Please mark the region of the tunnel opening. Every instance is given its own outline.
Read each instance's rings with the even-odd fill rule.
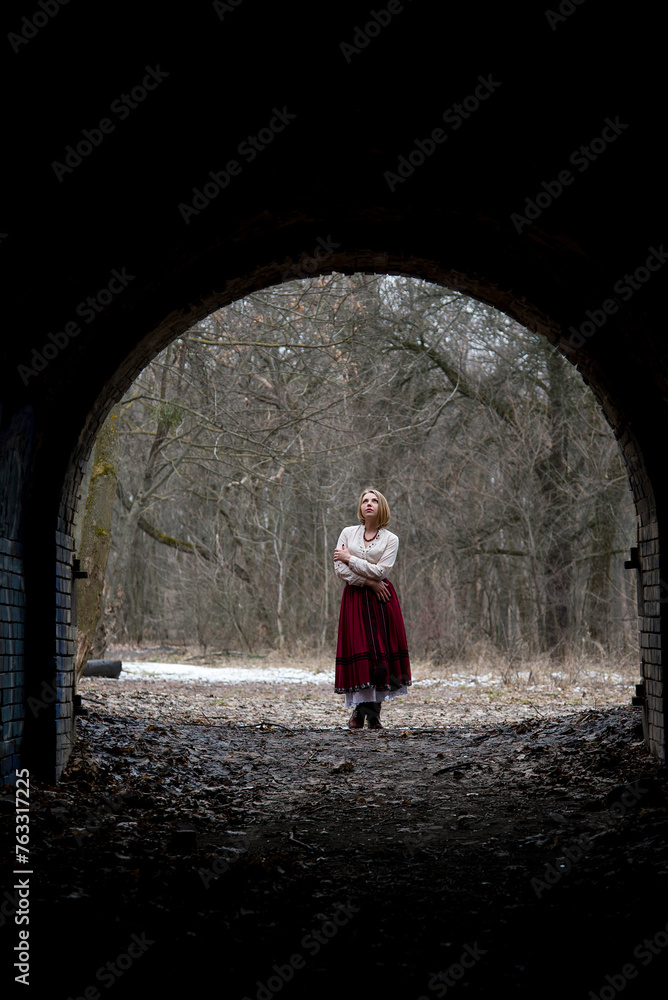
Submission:
[[[60,533],[60,543],[67,537],[70,548],[64,551],[71,553],[65,556],[65,561],[71,559],[71,554],[73,550],[74,541],[72,535],[72,529],[74,522],[74,512],[77,506],[77,497],[80,487],[86,464],[92,449],[94,438],[92,429],[96,424],[98,429],[106,415],[106,411],[112,402],[116,402],[119,396],[120,389],[129,379],[131,371],[127,370],[125,376],[120,380],[117,375],[113,380],[107,380],[104,394],[99,396],[87,417],[88,425],[88,430],[82,434],[79,439],[80,443],[78,452],[75,457],[70,466],[62,500],[62,510],[69,511],[69,524],[68,533]],[[313,265],[318,263],[314,255],[314,258],[308,258],[300,265],[292,264],[289,270],[284,267],[282,277],[288,281],[295,278],[295,274],[299,277],[304,277],[308,271],[318,270]],[[63,674],[59,674],[57,683],[60,688],[67,690],[68,686],[67,682],[63,683],[65,677],[69,678],[70,688],[73,693],[74,687],[74,680],[72,672],[72,660],[70,658],[65,661],[70,670]],[[514,615],[516,618],[516,606],[513,610],[508,603],[504,617],[508,619],[508,640],[512,639],[512,621]],[[72,747],[74,724],[73,726],[74,714],[69,715],[70,731],[67,737],[61,735],[61,740],[65,746]],[[460,290],[454,290],[453,293],[455,297],[459,296],[463,286],[472,284],[462,280],[460,275],[455,281],[450,275],[450,284],[444,287],[452,289],[453,284],[460,286]],[[167,337],[164,331],[159,335],[155,335],[153,341],[153,346],[151,350],[151,357],[156,354],[158,345],[165,342]],[[521,310],[511,310],[507,308],[503,318],[512,324],[513,320],[512,312],[521,312],[525,321],[527,312],[526,307]],[[416,345],[412,344],[410,349],[404,351],[404,356],[410,355],[411,359],[411,366],[414,362],[415,354],[416,353],[414,349]],[[374,269],[367,267],[365,280],[374,282],[380,279],[370,276],[374,274]],[[67,696],[57,703],[60,707],[57,711],[67,711]],[[634,462],[634,471],[636,487],[640,481],[638,474],[638,464],[637,459]],[[60,727],[62,733],[66,730],[64,719],[58,719],[56,722],[56,728]],[[478,288],[478,294],[475,300],[480,303],[483,309],[487,308]],[[347,270],[349,274],[365,274],[349,266]],[[346,272],[341,267],[341,269],[333,273],[340,274],[341,280],[347,280],[344,276]],[[522,631],[521,624],[516,627],[516,633],[515,638],[519,637],[522,638],[520,634]],[[70,643],[72,640],[73,633],[71,622],[66,623],[69,627]],[[66,755],[67,751],[61,748],[61,767]],[[384,280],[390,281],[394,280],[399,282],[407,280],[398,276],[396,279],[388,278]],[[424,354],[428,353],[430,346],[427,340],[424,345]],[[206,312],[200,318],[199,323],[206,323]],[[498,402],[497,405],[497,416],[499,411],[505,403]],[[498,545],[498,535],[497,537],[497,549],[499,549],[499,554],[504,553],[503,548]],[[332,270],[324,269],[322,275],[332,274]],[[173,324],[172,322],[171,338],[173,341],[174,335]],[[477,348],[469,344],[469,350],[479,349],[480,345]],[[144,357],[146,357],[147,348],[144,345],[143,349]],[[58,600],[62,602],[67,597],[59,596]],[[600,637],[594,635],[593,640],[594,644]],[[397,343],[388,345],[396,350]],[[504,621],[501,624],[501,631],[506,627]],[[68,569],[62,572],[65,577],[69,571],[69,566]],[[438,287],[443,290],[444,284],[442,281]],[[498,295],[492,296],[488,295],[487,299],[492,297],[498,299]],[[456,392],[456,387],[453,381],[451,386]],[[632,474],[631,481],[632,488],[634,484],[634,479]],[[543,326],[539,332],[545,333],[545,329]],[[177,325],[185,325],[182,320]],[[425,267],[419,274],[423,274],[426,269]],[[585,617],[587,617],[588,608],[585,612]],[[111,399],[109,394],[112,386]],[[504,527],[500,527],[501,534]],[[510,313],[510,318],[505,314]],[[435,287],[426,285],[423,287]],[[184,333],[189,327],[185,327]],[[591,635],[588,639],[591,643]],[[621,560],[617,559],[618,565]],[[488,598],[483,595],[484,600]],[[404,273],[408,270],[409,269],[404,269]],[[480,376],[479,371],[476,377]],[[625,458],[629,459],[626,453]],[[133,372],[136,376],[137,371]],[[434,353],[432,349],[432,358]],[[546,357],[550,356],[549,352]],[[624,449],[622,451],[624,455]]]
[[[211,768],[201,745],[211,739],[211,728],[183,720],[184,743],[168,765],[180,777],[171,799],[150,759],[174,735],[160,718],[136,729],[138,720],[102,712],[102,724],[80,723],[85,733],[78,743],[67,739],[73,728],[64,709],[61,728],[44,726],[33,746],[56,776],[69,810],[68,831],[56,842],[57,872],[72,864],[74,886],[68,906],[87,956],[68,982],[93,983],[101,948],[96,936],[104,929],[104,953],[125,955],[129,928],[150,944],[142,961],[133,962],[131,989],[141,992],[147,982],[162,982],[168,967],[170,983],[184,985],[199,948],[211,952],[221,932],[234,947],[226,952],[228,981],[249,997],[275,986],[271,964],[251,983],[246,962],[236,958],[254,941],[283,968],[280,957],[294,940],[308,967],[295,989],[309,992],[325,973],[336,978],[348,948],[366,948],[370,909],[386,899],[382,879],[374,874],[359,882],[359,864],[350,839],[361,835],[361,816],[386,814],[389,832],[378,860],[369,842],[367,857],[384,865],[390,857],[395,884],[387,896],[391,928],[384,925],[377,945],[367,954],[377,982],[403,981],[407,988],[434,991],[469,946],[480,959],[477,986],[485,992],[491,982],[539,984],[552,946],[536,938],[533,909],[543,900],[551,915],[540,922],[541,933],[563,938],[564,919],[576,936],[585,929],[572,919],[574,905],[586,910],[580,882],[584,875],[601,888],[610,863],[624,874],[619,906],[603,917],[604,895],[594,902],[600,930],[590,939],[590,976],[594,976],[602,955],[613,955],[630,929],[619,913],[635,890],[628,862],[587,854],[588,845],[662,806],[661,779],[648,763],[632,711],[581,713],[581,727],[571,716],[477,732],[475,726],[451,726],[447,744],[425,732],[426,744],[407,754],[411,730],[391,736],[385,747],[341,749],[326,731],[317,733],[318,746],[306,746],[299,734],[243,724],[216,729],[218,762]],[[76,503],[97,430],[144,365],[136,363],[121,380],[100,372],[97,401],[86,408],[86,427],[71,438],[77,443],[59,496],[58,555],[64,581],[72,571]],[[403,932],[395,932],[400,913],[423,911],[425,899],[440,917],[431,933],[421,916],[408,917],[405,934],[413,941],[399,969],[381,951],[406,939]],[[302,941],[321,943],[311,934],[348,915],[334,946],[311,968]],[[375,753],[398,787],[373,794],[365,777],[369,752]],[[205,309],[141,348],[150,358],[209,314]],[[61,690],[73,684],[74,639],[71,631],[59,662]],[[544,818],[542,769],[557,780],[551,820]],[[136,745],[147,779],[135,788],[125,755]],[[252,774],[269,755],[286,768],[257,783]],[[109,916],[102,914],[85,886],[114,899]],[[657,835],[655,830],[639,853],[648,866]],[[505,898],[500,910],[489,902],[490,885]],[[67,612],[72,589],[65,587],[56,603]],[[432,799],[423,789],[436,780],[445,786]],[[487,875],[473,891],[471,877],[482,866]],[[99,798],[89,815],[82,804],[91,792]],[[511,772],[518,781],[511,794],[502,783]],[[465,921],[455,917],[458,900],[468,908]],[[55,883],[47,891],[62,906],[61,891]],[[644,919],[648,933],[657,914],[649,908]],[[574,755],[590,751],[584,771]],[[634,463],[635,483],[648,488]],[[572,821],[587,806],[591,819]],[[178,930],[167,930],[178,908]],[[521,845],[510,831],[514,826],[523,833]],[[222,817],[228,825],[222,838],[217,827]],[[238,797],[229,802],[228,778]],[[486,943],[497,942],[491,959]],[[53,946],[41,939],[43,954]],[[476,753],[484,739],[486,756]],[[279,799],[264,800],[272,789]]]
[[[26,680],[33,707],[26,719],[26,751],[36,767],[43,766],[60,775],[73,741],[74,719],[72,708],[74,681],[72,652],[74,636],[68,606],[72,587],[73,526],[78,494],[95,436],[110,409],[149,359],[196,322],[211,314],[214,299],[220,305],[242,298],[238,282],[225,291],[208,297],[176,316],[172,314],[139,343],[113,374],[105,370],[99,390],[89,388],[90,401],[83,426],[72,427],[72,439],[78,441],[72,451],[59,500],[58,529],[56,533],[56,583],[57,655],[50,654],[45,672],[36,672]],[[371,264],[365,255],[357,256],[353,265],[348,254],[322,268],[315,256],[300,257],[297,263],[291,260],[281,267],[281,278],[288,280],[308,274],[392,274],[405,277],[416,276],[501,309],[507,316],[553,341],[571,361],[577,360],[577,349],[559,339],[558,327],[532,311],[525,302],[515,303],[510,296],[459,274],[439,274],[436,266],[412,261],[393,268],[387,260]],[[644,601],[658,596],[658,528],[649,479],[636,442],[629,429],[619,427],[620,414],[611,395],[599,390],[592,378],[593,389],[616,433],[628,471],[638,519],[638,548],[629,564],[639,567],[637,551],[644,557],[641,585]],[[653,633],[641,639],[643,650],[643,672],[638,692],[642,701],[648,746],[657,757],[662,754],[661,716],[655,711],[660,702],[654,676],[659,669],[660,651],[657,629],[659,610],[658,600],[644,608],[657,618],[641,617],[641,629]],[[245,283],[252,288],[272,285],[265,271]],[[49,746],[50,763],[40,765],[41,749]],[[45,649],[44,636],[36,641],[34,629],[29,639]],[[41,581],[42,599],[47,600],[48,583]],[[588,382],[586,365],[582,358],[578,366]]]

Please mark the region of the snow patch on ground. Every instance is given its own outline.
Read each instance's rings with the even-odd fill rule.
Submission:
[[[194,665],[123,661],[120,680],[162,680],[211,682],[235,684],[246,682],[261,682],[334,685],[334,671],[314,672],[298,668],[284,667],[253,667],[239,666],[211,667]],[[474,687],[482,684],[493,685],[501,682],[491,674],[480,675],[474,678],[470,676],[453,674],[450,678],[429,678],[413,681],[414,686],[446,685],[456,687]]]
[[[212,667],[192,665],[123,661],[120,679],[137,680],[153,679],[157,680],[198,681],[225,683],[256,682],[318,684],[333,684],[334,673],[316,673],[295,668],[281,667],[247,667],[243,666],[225,667]]]
[[[440,684],[455,687],[476,687],[480,685],[495,685],[501,683],[501,679],[491,674],[478,675],[472,676],[453,673],[447,678],[427,678],[412,682],[417,685],[428,686]]]

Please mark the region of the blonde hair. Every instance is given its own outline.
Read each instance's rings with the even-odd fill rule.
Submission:
[[[363,497],[368,493],[375,495],[378,500],[378,528],[384,528],[388,525],[391,515],[388,503],[382,493],[375,489],[365,489],[360,496],[358,503],[357,514],[359,522],[364,524],[365,520],[361,510]]]

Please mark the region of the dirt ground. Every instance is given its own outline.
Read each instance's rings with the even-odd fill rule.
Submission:
[[[439,670],[416,664],[415,679],[429,680],[382,708],[382,732],[347,730],[348,712],[328,685],[83,679],[78,687],[90,715],[81,719],[69,767],[57,787],[31,780],[31,980],[35,996],[96,1000],[114,988],[121,997],[140,997],[159,989],[254,1000],[377,993],[404,998],[463,997],[646,997],[661,996],[668,971],[668,771],[644,749],[639,709],[630,707],[634,672],[578,668],[563,672],[544,665],[531,671]],[[4,861],[0,941],[16,945],[10,852]],[[14,790],[6,787],[1,802],[3,822],[13,827]],[[167,661],[168,650],[132,651],[132,658]],[[216,660],[222,671],[239,660]]]

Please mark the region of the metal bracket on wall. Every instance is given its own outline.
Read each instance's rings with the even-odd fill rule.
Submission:
[[[639,560],[639,551],[638,547],[630,547],[630,559],[624,562],[624,569],[633,569],[640,570],[641,568]]]
[[[73,560],[72,573],[72,579],[88,578],[88,572],[81,570],[80,565],[80,559],[76,558]]]
[[[73,712],[75,716],[88,717],[89,713],[89,709],[82,705],[82,696],[79,694],[75,694],[73,698]]]
[[[81,570],[81,564],[80,559],[74,557],[72,567],[72,579],[74,580],[88,578],[88,572]],[[71,623],[76,629],[77,621],[77,587],[73,585],[71,595]]]
[[[645,685],[643,681],[635,685],[636,691],[636,695],[632,697],[631,702],[632,706],[638,706],[642,707],[645,702]]]
[[[73,717],[79,716],[88,717],[88,709],[83,706],[81,695],[76,693],[76,675],[73,684]],[[81,570],[81,564],[80,559],[74,557],[72,567],[72,580],[88,578],[88,572]],[[73,585],[71,599],[71,618],[72,624],[76,629],[77,621],[77,588]]]

